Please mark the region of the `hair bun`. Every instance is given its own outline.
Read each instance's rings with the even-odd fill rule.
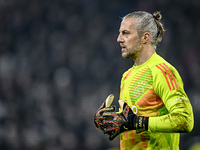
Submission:
[[[156,11],[158,12],[154,12],[153,15],[154,19],[157,19],[155,20],[160,21],[162,17],[163,16],[159,13],[161,12]]]

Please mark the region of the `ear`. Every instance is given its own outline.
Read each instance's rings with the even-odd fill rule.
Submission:
[[[143,44],[145,44],[149,42],[150,40],[151,35],[150,34],[149,32],[145,32],[142,37],[142,39],[141,39]]]

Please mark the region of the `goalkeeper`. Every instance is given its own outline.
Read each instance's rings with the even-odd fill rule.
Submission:
[[[191,104],[184,90],[183,82],[177,70],[169,63],[156,53],[156,45],[161,41],[164,30],[163,25],[160,21],[162,16],[161,16],[160,12],[155,12],[153,15],[147,12],[141,11],[137,11],[126,15],[122,20],[117,41],[121,45],[122,58],[132,58],[135,64],[123,74],[121,81],[119,101],[120,108],[118,113],[115,111],[115,107],[111,105],[114,96],[112,95],[108,96],[107,100],[103,103],[96,113],[94,119],[96,127],[101,129],[104,133],[109,135],[109,139],[112,140],[120,134],[120,150],[136,150],[140,149],[157,150],[179,150],[179,145],[180,133],[191,132],[193,128],[194,124],[193,112]]]

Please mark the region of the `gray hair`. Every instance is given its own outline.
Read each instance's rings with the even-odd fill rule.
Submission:
[[[140,38],[144,32],[149,32],[151,36],[151,42],[155,49],[159,41],[160,42],[161,42],[164,31],[165,31],[163,25],[160,21],[162,17],[162,15],[158,12],[153,13],[153,15],[147,12],[143,11],[137,11],[128,14],[122,18],[123,20],[129,18],[134,18],[136,21],[135,28],[137,31]]]

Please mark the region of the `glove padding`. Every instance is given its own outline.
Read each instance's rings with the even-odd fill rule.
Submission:
[[[95,114],[94,118],[94,122],[96,126],[97,130],[99,128],[103,131],[104,128],[103,125],[102,121],[103,123],[103,118],[102,114],[105,112],[113,112],[117,109],[116,108],[115,106],[111,106],[112,102],[113,102],[114,96],[113,94],[110,94],[102,104],[99,108]]]
[[[122,112],[120,113],[108,111],[104,111],[102,115],[103,119],[103,122],[101,122],[101,125],[103,129],[104,134],[108,134],[109,136],[109,140],[113,140],[114,139],[121,133],[125,131],[132,130],[136,130],[137,133],[145,131],[149,130],[148,129],[148,117],[139,116],[135,115],[129,106],[123,100],[119,100],[119,103],[121,110],[122,108]],[[110,107],[106,108],[109,109],[109,108]],[[111,110],[111,107],[110,108]]]

